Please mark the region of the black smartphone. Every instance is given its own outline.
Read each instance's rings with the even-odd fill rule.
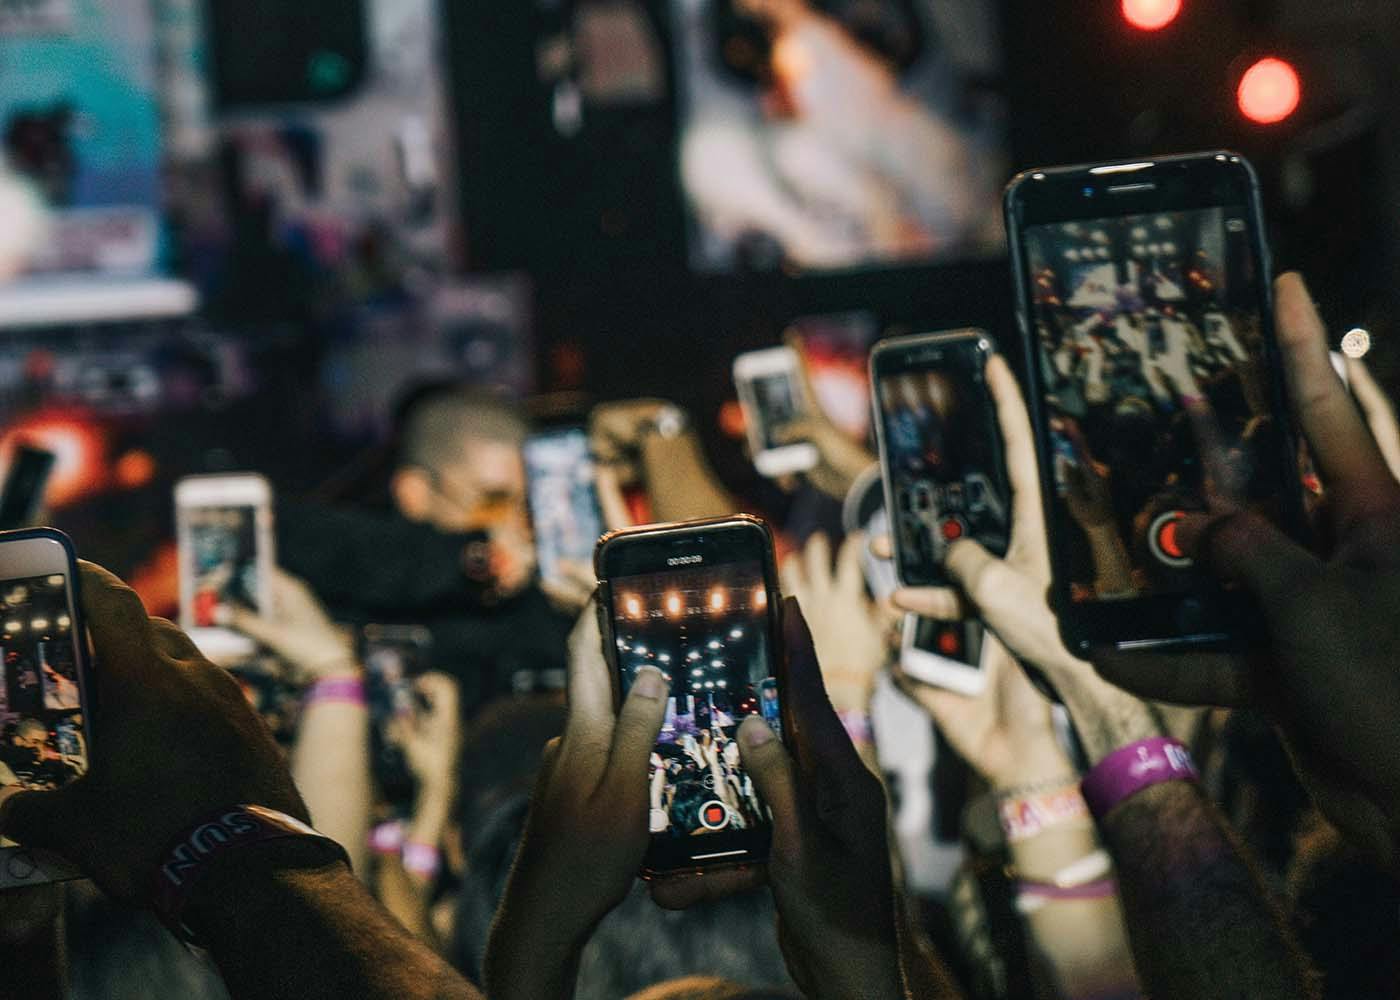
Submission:
[[[780,644],[780,599],[771,531],[762,520],[742,514],[731,518],[642,527],[611,533],[599,541],[594,564],[601,583],[599,612],[619,705],[639,669],[657,667],[671,685],[665,719],[652,753],[650,772],[650,844],[642,870],[647,877],[765,860],[771,839],[771,817],[742,765],[736,735],[740,723],[749,715],[761,715],[781,737],[787,729],[783,713],[785,685]]]
[[[1184,513],[1206,509],[1197,415],[1206,409],[1249,505],[1298,538],[1303,530],[1296,446],[1274,339],[1270,268],[1257,177],[1244,157],[1223,152],[1142,161],[1029,171],[1015,178],[1006,191],[1005,204],[1029,376],[1029,406],[1036,435],[1053,573],[1053,603],[1067,647],[1081,655],[1097,644],[1122,648],[1241,644],[1246,614],[1242,596],[1212,582],[1194,567],[1175,536]]]
[[[597,542],[605,528],[595,481],[595,470],[586,429],[580,426],[570,426],[533,434],[526,440],[523,451],[528,483],[528,498],[541,577],[547,581],[560,578],[568,564],[587,570]]]
[[[51,452],[21,443],[17,445],[0,494],[0,530],[13,530],[20,529],[30,524],[42,508],[49,478],[55,462],[55,455]]]
[[[0,785],[40,791],[60,788],[81,777],[88,770],[91,724],[89,708],[92,695],[89,674],[91,659],[81,616],[80,579],[71,542],[58,530],[44,528],[0,533],[0,681]],[[0,839],[0,890],[80,877],[78,872],[61,858]]]
[[[417,785],[402,752],[391,736],[390,727],[395,719],[412,717],[420,707],[414,685],[416,678],[431,668],[432,634],[425,626],[368,624],[361,631],[361,652],[366,674],[366,691],[371,727],[371,764],[376,783],[385,800],[395,807],[410,807]]]
[[[988,335],[978,329],[898,338],[881,342],[872,351],[870,367],[880,454],[898,578],[907,587],[947,585],[943,562],[949,545],[961,538],[975,539],[996,555],[1005,555],[1010,531],[1009,495],[1003,451],[994,403],[985,384],[985,366],[994,348]]]

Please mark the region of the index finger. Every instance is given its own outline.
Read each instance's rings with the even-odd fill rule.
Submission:
[[[103,568],[85,561],[80,561],[81,602],[86,625],[92,639],[94,654],[103,667],[97,676],[133,675],[137,667],[153,658],[151,619],[135,592],[116,576]]]
[[[993,355],[987,363],[986,376],[989,390],[996,405],[998,422],[1002,437],[1008,476],[1012,493],[1013,541],[1021,545],[1031,544],[1037,553],[1044,551],[1045,543],[1042,515],[1038,463],[1029,415],[1016,380],[1005,360],[999,355]]]
[[[1400,504],[1400,491],[1358,409],[1332,365],[1325,328],[1300,274],[1288,273],[1276,281],[1277,334],[1291,396],[1299,420],[1336,509],[1342,533],[1352,522]]]

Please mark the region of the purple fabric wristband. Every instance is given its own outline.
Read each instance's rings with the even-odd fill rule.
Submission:
[[[1101,820],[1118,804],[1148,787],[1166,781],[1198,781],[1199,774],[1185,745],[1177,740],[1165,737],[1156,737],[1127,745],[1111,753],[1096,765],[1083,779],[1081,791],[1091,813],[1097,820]]]
[[[331,702],[346,703],[364,706],[367,702],[364,680],[359,677],[333,677],[316,682],[308,691],[305,701],[305,706]]]

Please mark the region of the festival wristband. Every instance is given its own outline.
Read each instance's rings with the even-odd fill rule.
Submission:
[[[1118,888],[1116,879],[1106,878],[1070,888],[1062,888],[1034,883],[1020,882],[1017,886],[1017,909],[1024,914],[1030,914],[1053,902],[1075,900],[1092,900],[1110,898],[1116,895]]]
[[[1008,844],[1013,844],[1033,838],[1051,827],[1088,819],[1088,812],[1079,788],[1072,784],[1055,789],[1015,798],[1004,798],[998,804],[998,816]]]
[[[1189,751],[1181,741],[1165,737],[1156,737],[1130,744],[1109,754],[1086,775],[1081,786],[1084,799],[1095,819],[1101,820],[1117,805],[1151,785],[1169,781],[1198,781],[1199,775]]]
[[[873,733],[869,715],[865,712],[847,710],[838,712],[838,716],[852,742],[857,745],[874,743]]]
[[[428,879],[435,877],[440,868],[441,856],[437,847],[431,844],[411,841],[405,841],[402,850],[402,863],[405,870],[410,873]]]
[[[295,818],[268,808],[254,805],[236,805],[222,810],[186,831],[174,841],[157,869],[152,904],[158,916],[182,939],[193,943],[197,937],[184,921],[183,915],[197,884],[218,858],[236,849],[274,840],[298,838],[317,844],[324,850],[327,862],[339,861],[349,866],[349,858],[343,847]]]
[[[359,677],[335,677],[318,681],[310,687],[303,705],[307,707],[315,704],[334,703],[343,703],[363,706],[367,705],[364,680]]]
[[[403,822],[398,820],[391,820],[379,824],[370,831],[369,844],[371,851],[377,855],[386,856],[399,856],[402,851],[406,836]]]

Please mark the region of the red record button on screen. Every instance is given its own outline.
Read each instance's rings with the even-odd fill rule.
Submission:
[[[938,635],[937,644],[940,652],[949,657],[960,655],[961,650],[961,643],[957,634],[953,630],[945,629]]]
[[[711,800],[702,805],[699,816],[701,824],[708,830],[721,830],[729,824],[729,813],[727,807],[721,802],[717,800]]]
[[[1153,522],[1149,530],[1149,546],[1155,558],[1167,566],[1174,568],[1188,568],[1194,564],[1183,548],[1178,537],[1178,528],[1185,515],[1183,511],[1170,511],[1158,516]]]
[[[964,529],[960,521],[955,518],[949,518],[942,523],[942,533],[946,541],[954,541],[962,537],[964,533]]]

